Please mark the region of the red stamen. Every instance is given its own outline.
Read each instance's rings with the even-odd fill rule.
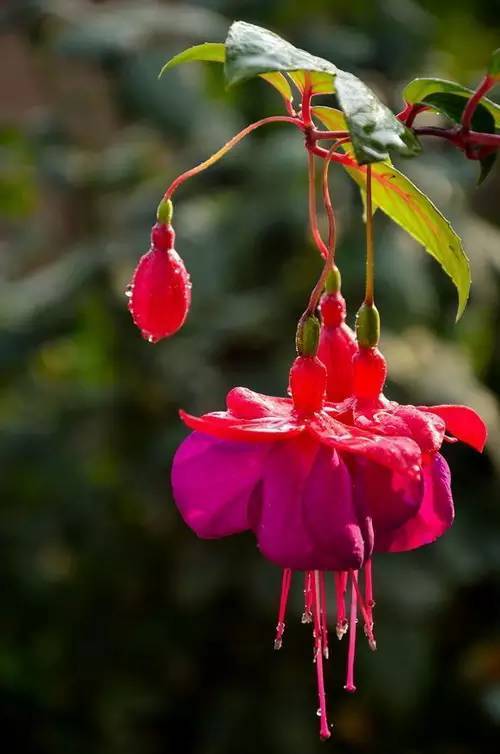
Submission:
[[[311,609],[313,600],[312,583],[313,571],[306,571],[305,575],[304,586],[304,598],[305,602],[304,611],[301,618],[301,622],[304,624],[312,622],[313,617]]]
[[[320,585],[320,612],[322,636],[323,655],[327,660],[329,657],[328,623],[327,612],[326,589],[325,578],[325,574],[322,570],[319,577]]]
[[[350,692],[356,692],[356,687],[354,681],[354,673],[355,653],[356,643],[357,621],[357,595],[353,579],[353,583],[351,587],[351,600],[349,626],[349,639],[347,665],[346,682],[344,689]],[[357,576],[357,571],[351,572]]]
[[[335,572],[334,575],[336,595],[337,618],[336,627],[336,633],[339,640],[343,638],[348,628],[348,622],[346,618],[345,599],[348,572],[345,571],[341,572]]]
[[[316,665],[317,683],[319,704],[318,713],[320,720],[320,736],[322,740],[328,739],[331,735],[328,722],[326,710],[326,697],[324,684],[323,663],[323,650],[321,618],[320,614],[321,596],[319,572],[316,570],[314,573],[314,591],[312,604],[314,619],[314,661]]]
[[[372,651],[376,651],[376,641],[373,632],[373,620],[371,611],[367,607],[360,590],[357,576],[355,571],[351,571],[352,582],[355,588],[358,604],[363,617],[364,627],[364,633],[367,638],[369,646]]]
[[[373,598],[373,590],[372,567],[372,561],[368,560],[364,567],[365,601],[368,612],[370,619],[370,621],[373,625],[373,609],[375,606],[375,602]]]
[[[289,592],[291,583],[292,571],[289,567],[283,570],[282,577],[280,601],[278,617],[278,622],[276,628],[276,636],[274,642],[274,649],[277,650],[281,649],[282,645],[282,639],[285,628],[285,618]]]

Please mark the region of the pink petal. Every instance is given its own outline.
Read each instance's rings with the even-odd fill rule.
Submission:
[[[411,550],[433,542],[439,537],[451,526],[454,516],[454,509],[451,488],[451,476],[447,461],[438,453],[432,463],[424,468],[423,474],[424,482],[424,495],[420,506],[416,515],[399,528],[389,531],[375,529],[375,547],[376,551],[397,552]]]
[[[437,416],[423,411],[413,405],[399,405],[392,402],[387,408],[364,413],[356,413],[356,425],[387,436],[399,436],[411,438],[418,444],[424,454],[433,454],[439,451],[444,438],[445,428],[444,421]]]
[[[480,452],[483,451],[487,438],[488,431],[485,423],[482,419],[474,410],[469,407],[460,405],[440,405],[429,407],[420,407],[421,411],[432,413],[442,418],[446,424],[446,429],[459,440],[469,445]]]
[[[265,462],[263,477],[262,504],[256,529],[258,545],[264,556],[280,566],[301,570],[308,569],[341,570],[360,567],[371,552],[372,544],[371,524],[357,509],[352,498],[350,476],[346,465],[335,451],[322,447],[310,437],[305,437],[274,445]]]
[[[181,410],[179,412],[181,418],[187,426],[194,430],[222,439],[231,440],[266,442],[294,437],[302,433],[305,425],[291,418],[283,417],[268,417],[252,419],[244,419],[238,418],[227,412],[214,412],[206,414],[201,417],[195,417]]]
[[[236,387],[229,392],[226,398],[227,409],[233,416],[246,419],[259,418],[269,416],[290,416],[293,407],[291,399],[282,397],[274,397],[258,393],[243,387]]]
[[[421,461],[421,452],[419,447],[412,439],[405,437],[386,437],[369,432],[356,427],[348,426],[338,421],[323,411],[313,418],[308,426],[310,430],[322,443],[343,451],[359,455],[384,466],[412,475],[418,475],[419,468]]]
[[[251,497],[261,477],[264,460],[271,446],[260,444],[222,441],[194,431],[181,445],[174,456],[172,472],[172,484],[174,499],[185,522],[202,538],[218,538],[251,529]]]
[[[416,514],[422,502],[424,491],[424,484],[422,475],[416,476],[410,476],[372,462],[363,458],[353,458],[349,463],[353,480],[355,497],[365,505],[372,519],[375,532],[377,538],[381,531],[391,530],[400,526]]]

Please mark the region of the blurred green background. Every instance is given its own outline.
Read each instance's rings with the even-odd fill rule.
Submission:
[[[296,580],[283,652],[272,653],[280,573],[258,556],[252,536],[201,542],[182,524],[169,495],[171,455],[186,432],[176,416],[179,405],[196,413],[222,406],[226,390],[237,383],[270,393],[283,393],[293,349],[294,326],[320,268],[306,225],[306,174],[300,135],[286,125],[274,125],[251,136],[226,159],[179,190],[176,205],[177,246],[193,277],[193,305],[186,327],[173,339],[153,346],[143,341],[129,319],[124,291],[137,260],[146,249],[157,200],[173,176],[204,159],[248,121],[282,110],[278,95],[260,80],[225,93],[219,65],[191,64],[156,80],[161,63],[184,47],[204,41],[223,41],[229,21],[238,18],[270,27],[297,44],[363,76],[397,112],[404,83],[417,75],[438,75],[474,86],[499,40],[499,4],[490,0],[359,0],[154,2],[150,1],[22,0],[2,3],[0,176],[0,387],[0,727],[5,750],[17,754],[298,754],[326,751],[392,754],[474,754],[494,751],[500,742],[500,427],[497,398],[500,381],[500,271],[499,168],[476,190],[477,165],[428,139],[422,158],[399,164],[432,197],[462,235],[473,266],[473,294],[463,321],[454,326],[455,292],[437,265],[394,225],[377,216],[378,295],[391,374],[390,396],[415,403],[464,402],[481,411],[490,424],[491,441],[484,457],[458,445],[445,448],[453,468],[458,520],[444,540],[417,553],[376,558],[378,653],[372,654],[360,641],[357,695],[342,692],[345,646],[336,647],[327,674],[334,743],[319,743],[310,631],[299,623],[301,587]],[[337,172],[332,180],[340,233],[339,254],[351,319],[361,299],[363,234],[357,188]]]

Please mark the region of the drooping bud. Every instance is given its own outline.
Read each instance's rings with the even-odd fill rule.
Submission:
[[[299,321],[296,333],[296,349],[298,356],[315,356],[318,348],[320,329],[320,322],[316,316],[305,312]]]
[[[360,347],[358,353],[353,357],[354,379],[353,393],[356,398],[361,399],[376,400],[380,395],[383,389],[387,375],[387,367],[385,358],[376,347]]]
[[[363,303],[356,315],[356,335],[359,346],[366,348],[372,348],[378,346],[380,335],[380,318],[379,313],[374,304]]]
[[[338,278],[331,273],[327,282],[327,291],[322,297],[320,303],[321,325],[320,338],[318,350],[318,357],[325,365],[327,369],[327,400],[338,402],[343,400],[352,394],[353,376],[353,369],[352,360],[358,349],[354,332],[345,322],[346,312],[346,306],[345,301],[339,289],[328,291],[328,283],[330,279],[330,287],[336,287],[337,279],[340,283],[340,274],[337,269]]]
[[[162,200],[157,211],[158,222],[152,228],[150,250],[139,261],[128,289],[130,297],[129,308],[134,322],[140,329],[144,338],[151,342],[156,342],[175,333],[183,325],[190,307],[191,297],[191,285],[189,276],[182,260],[174,249],[175,233],[170,223],[173,211],[171,200]]]
[[[324,401],[326,386],[326,368],[318,358],[311,356],[298,356],[295,360],[290,371],[290,378],[289,385],[295,408],[298,412],[306,414],[311,414],[321,409],[323,405]]]

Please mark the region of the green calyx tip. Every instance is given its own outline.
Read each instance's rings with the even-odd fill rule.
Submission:
[[[341,287],[341,275],[339,270],[335,265],[332,270],[328,274],[325,284],[325,289],[327,293],[336,293],[340,291]]]
[[[309,314],[305,314],[300,319],[297,327],[296,336],[296,348],[298,356],[315,356],[318,348],[320,331],[320,323],[317,317]]]
[[[172,221],[173,213],[173,205],[171,200],[163,198],[160,202],[158,206],[156,216],[159,223],[166,225],[170,225]]]
[[[375,347],[378,345],[380,336],[380,318],[379,313],[374,304],[369,304],[363,303],[357,313],[355,327],[358,344],[363,347]]]

